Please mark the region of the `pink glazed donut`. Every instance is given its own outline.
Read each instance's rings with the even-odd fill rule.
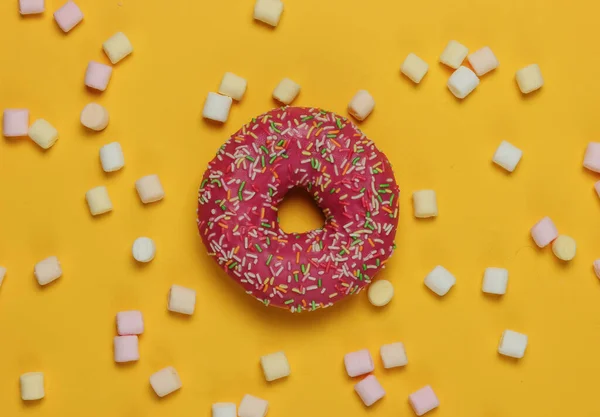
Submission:
[[[349,295],[356,294],[366,287],[392,254],[398,219],[398,187],[388,159],[353,123],[333,113],[314,108],[284,107],[270,111],[254,119],[229,138],[209,164],[199,189],[198,230],[209,252],[228,275],[236,281],[251,295],[266,305],[280,307],[296,312],[326,308]],[[306,233],[286,233],[279,227],[277,206],[294,186],[308,190],[327,218],[323,227]]]

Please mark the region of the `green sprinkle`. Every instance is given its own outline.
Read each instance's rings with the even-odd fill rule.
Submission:
[[[266,163],[265,165],[265,160],[264,155],[261,155],[261,159],[262,167],[265,167]]]
[[[273,195],[273,189],[271,188],[269,188],[269,196],[272,197]]]
[[[306,272],[306,268],[304,264],[301,264],[301,269],[303,274],[307,273]]]
[[[231,263],[228,268],[231,269],[235,268],[238,263],[239,262],[235,261]]]
[[[260,147],[261,151],[262,149],[264,153],[268,155],[269,153],[268,148],[265,147],[267,146],[261,145]]]
[[[284,304],[289,305],[289,304],[293,303],[294,300],[292,299],[290,299],[286,301],[285,300]]]
[[[380,184],[379,187],[380,188],[387,188],[391,185],[387,183],[382,183],[384,184]]]
[[[380,202],[383,202],[383,200],[380,194],[376,194],[377,197]]]
[[[326,137],[329,138],[335,138],[338,136],[335,134],[327,134]]]
[[[266,239],[267,245],[270,246],[271,244],[270,238],[267,236]]]
[[[369,211],[366,212],[366,217],[369,218],[371,217],[371,212]]]
[[[267,223],[263,222],[262,224],[261,222],[261,226],[265,227],[266,228],[271,228],[271,225]]]
[[[271,127],[275,132],[280,133],[282,132],[278,129],[273,121],[271,121],[270,124]]]
[[[270,159],[269,163],[272,164],[273,162],[277,157],[277,155],[273,155]]]
[[[208,181],[208,179],[204,179],[201,184],[201,187],[199,188],[204,188],[205,185]]]
[[[257,244],[255,244],[255,248],[257,249],[260,254],[262,251],[261,247]]]
[[[315,126],[318,128],[320,128],[323,124],[325,122],[320,122]]]
[[[280,156],[284,158],[284,159],[288,159],[289,157],[285,152],[280,155]]]
[[[367,269],[367,265],[363,263],[363,270],[366,271]]]
[[[282,146],[285,142],[284,140],[280,140],[277,144],[278,146]]]
[[[266,260],[266,265],[269,266],[273,256],[271,253],[268,257],[267,262]]]
[[[294,278],[297,283],[299,281],[298,277],[298,273],[296,272],[294,272]]]
[[[243,181],[240,186],[238,192],[238,196],[240,201],[243,201],[242,192],[244,187],[246,183],[247,182]]]
[[[336,124],[339,130],[340,129],[342,128],[342,124],[340,119],[338,118],[336,118]]]
[[[366,187],[364,187],[358,192],[360,193],[364,193],[366,191]]]
[[[360,157],[356,157],[354,160],[353,158],[352,165],[356,165],[360,159]]]
[[[312,116],[306,116],[301,118],[301,121],[304,122],[305,122],[314,118],[314,116],[310,115]]]
[[[246,159],[252,161],[250,162],[255,162],[255,160],[252,156],[248,155],[246,155],[245,159],[246,157]]]
[[[320,279],[318,279],[318,287],[320,288],[322,285],[322,280]]]
[[[390,201],[389,199],[390,205],[391,205],[394,199],[395,195],[393,194],[391,194]]]
[[[380,260],[378,259],[376,259],[376,266],[380,266]]]

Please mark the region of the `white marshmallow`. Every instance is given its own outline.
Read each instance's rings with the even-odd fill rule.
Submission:
[[[290,375],[290,368],[289,363],[286,356],[283,351],[278,352],[262,356],[260,360],[261,365],[266,381],[270,382],[278,379],[286,377]]]
[[[140,237],[135,240],[132,247],[132,253],[135,260],[139,262],[146,263],[151,261],[155,258],[156,248],[153,240],[147,237]]]
[[[369,285],[368,290],[368,298],[371,304],[377,307],[381,307],[386,305],[390,302],[394,295],[394,288],[391,282],[383,279],[379,279]]]
[[[468,48],[460,43],[454,40],[450,40],[446,47],[440,56],[440,62],[446,65],[451,68],[456,69],[461,65],[468,54]]]
[[[168,300],[168,310],[174,312],[182,314],[191,315],[194,313],[196,300],[196,291],[192,289],[187,288],[177,285],[172,285],[169,293]]]
[[[510,172],[513,172],[516,168],[522,156],[523,152],[508,142],[506,141],[502,141],[495,153],[493,157],[493,162]]]
[[[146,204],[158,201],[163,199],[165,195],[163,188],[158,176],[155,174],[145,176],[136,181],[135,185],[139,196],[142,202]]]
[[[203,117],[207,119],[223,123],[227,121],[232,103],[232,98],[230,97],[211,92],[209,92],[203,108]]]
[[[50,123],[43,119],[37,119],[29,128],[28,135],[34,142],[44,149],[48,149],[54,145],[58,138],[58,131]]]
[[[283,104],[288,105],[295,100],[299,93],[301,88],[300,85],[288,78],[283,78],[276,87],[273,92],[273,98]]]
[[[425,61],[413,53],[409,53],[401,66],[401,72],[405,75],[415,83],[419,83],[421,81],[428,71],[429,66]]]
[[[456,281],[455,277],[447,270],[441,266],[436,266],[426,277],[424,281],[425,285],[432,291],[438,295],[443,296],[447,294],[451,288],[455,285]]]
[[[150,383],[152,387],[155,392],[159,397],[163,397],[176,391],[182,387],[182,383],[180,378],[176,370],[172,367],[167,367],[153,374],[150,378]]]
[[[124,157],[121,145],[117,142],[113,142],[108,144],[101,147],[99,153],[102,167],[105,172],[113,172],[121,169],[125,165]]]
[[[212,417],[237,417],[236,412],[236,404],[232,403],[214,403],[212,406]]]
[[[472,92],[479,84],[479,79],[473,71],[466,67],[460,66],[450,77],[447,84],[448,87],[454,96],[460,99],[464,98]]]
[[[282,0],[257,0],[255,4],[254,11],[254,19],[258,20],[274,27],[278,26],[284,7]]]
[[[540,88],[544,85],[544,80],[542,76],[540,68],[537,64],[533,64],[528,66],[517,71],[516,76],[516,80],[520,89],[523,94],[527,94],[532,92]]]
[[[380,346],[380,353],[383,364],[386,369],[403,366],[407,365],[408,361],[404,346],[400,341],[396,343],[388,344]]]
[[[436,217],[438,214],[437,200],[435,191],[431,190],[421,190],[413,193],[412,198],[413,200],[414,216],[418,218],[425,218]]]
[[[104,51],[113,65],[117,63],[129,55],[133,52],[133,47],[131,43],[125,34],[121,32],[118,32],[102,44]]]
[[[20,384],[21,396],[22,400],[27,401],[31,401],[43,399],[45,395],[44,382],[44,374],[41,372],[30,372],[20,375]]]
[[[267,414],[268,408],[268,401],[246,394],[243,398],[239,406],[238,413],[238,417],[263,417]]]
[[[88,204],[90,212],[93,216],[99,215],[105,213],[112,211],[113,207],[107,190],[105,186],[99,186],[89,190],[86,194],[86,200]]]
[[[1,287],[3,280],[6,274],[6,268],[1,266],[0,267],[0,287]]]
[[[375,102],[373,98],[368,91],[364,90],[359,90],[349,103],[348,108],[348,112],[359,121],[365,120],[370,114],[373,110],[375,106]]]
[[[82,125],[89,129],[96,131],[100,131],[106,128],[109,122],[109,114],[107,110],[102,106],[96,103],[88,103],[84,108],[81,113],[80,118]]]
[[[523,334],[510,330],[505,330],[502,335],[498,349],[498,352],[503,355],[515,358],[521,358],[523,357],[528,343],[528,339],[527,335]]]
[[[218,93],[222,95],[228,96],[237,101],[240,101],[243,97],[247,88],[247,82],[245,79],[230,72],[226,72],[224,75],[218,90]]]
[[[469,62],[473,68],[476,75],[480,77],[491,71],[495,69],[500,65],[496,57],[490,48],[486,46],[470,54],[468,58]]]
[[[43,286],[49,284],[57,279],[62,276],[62,271],[60,263],[56,256],[51,256],[37,263],[34,268],[34,274],[39,284]]]
[[[490,267],[485,269],[482,287],[482,291],[485,293],[501,295],[505,294],[506,292],[508,280],[508,270],[501,268]]]

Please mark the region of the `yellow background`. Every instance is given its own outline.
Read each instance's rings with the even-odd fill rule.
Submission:
[[[597,177],[581,168],[586,143],[598,139],[597,6],[588,1],[505,0],[430,2],[384,0],[287,0],[280,26],[273,30],[252,20],[253,0],[184,1],[78,0],[86,19],[66,36],[57,27],[51,15],[63,2],[48,0],[44,16],[20,18],[15,0],[0,2],[0,108],[27,107],[33,120],[42,116],[58,128],[61,139],[45,153],[28,139],[0,139],[0,263],[9,269],[0,293],[0,412],[1,416],[172,417],[209,416],[211,402],[240,400],[246,392],[270,400],[269,416],[410,416],[407,394],[430,383],[442,402],[434,417],[599,416],[597,381],[600,361],[600,287],[590,265],[600,254],[600,201],[592,189]],[[393,281],[397,294],[388,308],[374,309],[363,294],[323,312],[296,316],[259,305],[224,275],[206,255],[195,226],[196,191],[207,163],[228,136],[252,117],[275,106],[270,93],[281,78],[291,77],[303,87],[295,105],[322,107],[346,115],[346,105],[357,90],[366,88],[376,98],[376,110],[361,127],[392,160],[402,192],[397,251],[380,277]],[[450,71],[436,61],[449,39],[457,39],[473,50],[489,44],[500,60],[500,68],[483,77],[477,90],[461,103],[445,87]],[[369,347],[387,396],[369,410],[362,405],[342,367],[343,353]],[[99,95],[85,90],[82,79],[89,59],[108,63],[100,44],[118,30],[127,33],[136,52],[116,66],[108,91]],[[216,90],[225,70],[247,78],[249,91],[222,128],[207,123],[200,116],[206,93]],[[126,309],[141,309],[147,326],[140,341],[141,361],[124,367],[113,364],[114,313]],[[529,228],[544,215],[552,217],[561,232],[573,236],[579,244],[576,260],[566,265],[556,260],[549,249],[538,250],[529,237]],[[190,319],[167,313],[165,296],[174,282],[198,290],[196,313]],[[284,349],[293,368],[290,378],[267,385],[258,366],[260,354]],[[159,401],[148,384],[150,374],[170,364],[180,372],[184,389]],[[30,371],[45,371],[47,395],[41,403],[23,404],[19,397],[18,375]],[[440,214],[434,221],[415,220],[412,215],[411,192],[425,187],[437,190]],[[78,121],[81,108],[93,99],[110,109],[111,123],[103,133],[87,133]],[[506,327],[530,336],[525,359],[508,360],[495,353],[501,333]],[[491,265],[510,270],[508,294],[498,300],[481,294],[482,270]],[[158,173],[167,192],[164,202],[142,206],[133,187],[136,179],[150,173]],[[456,275],[458,284],[441,300],[423,287],[423,276],[439,263]],[[523,98],[513,80],[516,69],[538,62],[547,83],[540,92]],[[315,226],[319,215],[304,200],[298,199],[281,210],[285,229]],[[512,176],[492,165],[491,157],[502,139],[524,150],[524,158]],[[384,371],[377,352],[380,344],[403,340],[410,360],[407,368]],[[86,190],[106,184],[114,204],[114,212],[92,219],[83,198]],[[54,254],[63,264],[64,277],[42,289],[33,278],[33,264]],[[98,149],[113,140],[122,143],[127,166],[108,176],[100,169]],[[430,63],[430,71],[418,87],[399,74],[400,63],[412,51]],[[129,253],[134,238],[144,235],[154,238],[158,249],[155,261],[137,266]]]

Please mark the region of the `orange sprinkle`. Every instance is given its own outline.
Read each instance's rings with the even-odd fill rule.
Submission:
[[[217,224],[223,228],[228,229],[228,226],[225,224],[220,222],[220,223]]]
[[[312,148],[313,144],[313,142],[311,142],[307,147],[306,149],[309,150]]]
[[[310,136],[315,127],[316,126],[312,126],[307,133],[306,139],[309,139]]]
[[[392,213],[392,210],[391,210],[385,206],[381,206],[382,210],[383,210],[389,213]]]
[[[326,173],[325,172],[327,168],[327,166],[324,166],[322,170],[321,171],[322,173]]]
[[[240,248],[240,246],[237,246],[234,251],[234,254],[237,254]]]
[[[341,147],[341,146],[336,140],[332,139],[330,139],[331,142],[338,147],[342,148]]]
[[[296,261],[297,265],[299,263],[300,253],[301,252],[297,252],[296,257]]]
[[[302,302],[303,306],[306,307],[307,305],[306,301],[303,299]]]
[[[372,245],[370,246],[375,247],[374,243],[370,237],[368,240],[368,242]]]
[[[277,172],[273,170],[272,173],[272,174],[275,178],[279,178]]]
[[[311,252],[312,248],[312,245],[309,245],[307,248],[306,252],[308,253]]]
[[[265,210],[265,209],[263,206],[261,209],[261,219],[264,218]]]
[[[349,161],[346,165],[346,166],[343,171],[342,175],[345,175],[348,170],[350,166],[350,165]]]
[[[267,284],[264,285],[263,293],[266,293],[269,287],[269,285]]]
[[[323,128],[321,128],[316,132],[317,133],[314,135],[318,137],[323,130]]]
[[[227,194],[227,200],[229,201],[231,198],[231,189],[228,189]]]

